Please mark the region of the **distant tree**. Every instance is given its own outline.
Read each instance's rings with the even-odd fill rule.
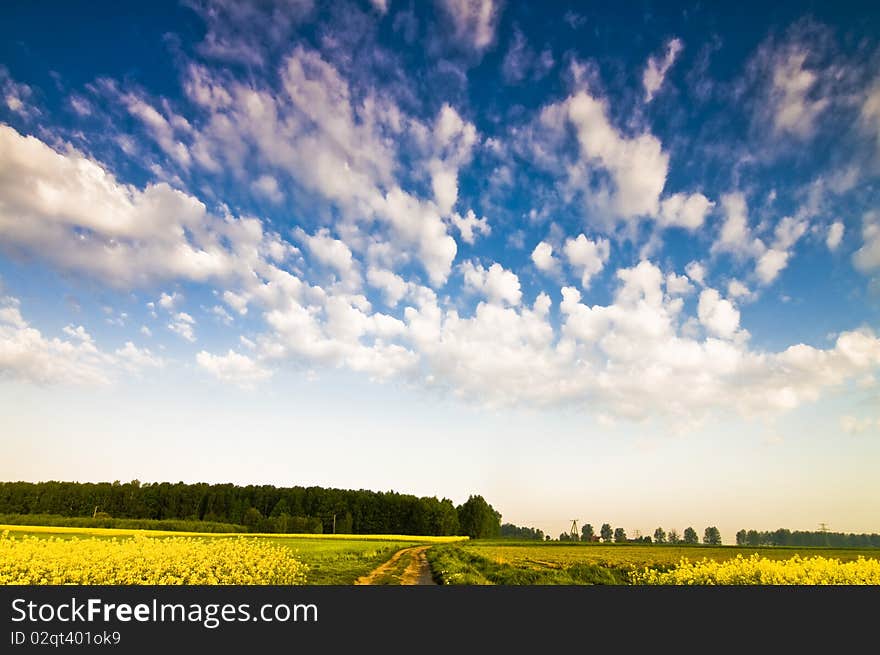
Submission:
[[[656,543],[661,543],[661,544],[666,542],[666,534],[662,527],[657,527],[654,532],[654,537],[653,541]]]
[[[689,544],[698,544],[699,540],[698,536],[696,532],[691,526],[685,529],[683,535],[683,539],[684,543]]]
[[[760,533],[755,530],[749,530],[746,535],[747,545],[752,546],[756,546],[760,545],[761,541]]]
[[[548,533],[545,537],[546,542],[547,541],[551,541],[551,537]]]
[[[647,544],[651,544],[652,542],[652,538],[650,535],[646,535],[642,537],[642,542]]]
[[[594,529],[592,525],[588,523],[582,526],[582,541],[589,542],[593,540],[594,534]]]
[[[262,522],[264,517],[260,511],[253,507],[249,507],[244,513],[242,520],[242,524],[247,527],[251,531],[255,531]]]
[[[566,532],[561,532],[558,539],[560,541],[570,541],[571,537],[570,534]]]
[[[718,528],[714,526],[711,526],[706,528],[704,532],[703,543],[709,545],[721,545],[721,536]]]
[[[736,533],[736,542],[737,546],[745,546],[747,543],[747,534],[746,530],[742,529]]]
[[[602,541],[606,543],[611,541],[613,533],[611,526],[607,523],[604,523],[601,527],[600,534]]]
[[[626,531],[622,528],[616,528],[614,531],[614,539],[615,543],[622,543],[627,541]]]
[[[461,533],[475,539],[496,537],[500,535],[500,523],[501,515],[479,495],[471,495],[467,501],[457,508],[459,521],[459,528]]]
[[[677,530],[673,528],[668,532],[667,539],[668,543],[673,544],[677,544],[681,542],[681,538]]]
[[[500,526],[500,536],[502,537],[529,540],[544,540],[544,533],[539,529],[528,527],[522,527],[509,523],[505,523]]]

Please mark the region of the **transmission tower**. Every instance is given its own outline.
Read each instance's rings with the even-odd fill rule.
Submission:
[[[577,540],[579,537],[577,529],[577,523],[578,519],[573,519],[572,524],[570,530],[570,535],[573,540]]]

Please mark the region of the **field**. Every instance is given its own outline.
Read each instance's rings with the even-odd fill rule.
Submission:
[[[0,533],[9,532],[4,542],[17,542],[14,549],[8,543],[0,561],[0,580],[4,568],[11,568],[15,560],[40,558],[61,561],[61,553],[70,550],[72,542],[82,549],[82,557],[96,562],[95,553],[105,559],[113,549],[107,550],[110,544],[115,545],[115,550],[126,547],[127,543],[139,540],[147,542],[159,562],[167,561],[176,546],[185,552],[210,557],[224,557],[227,552],[222,549],[200,550],[191,543],[214,544],[241,542],[270,548],[276,562],[284,560],[291,569],[304,564],[302,583],[316,585],[349,585],[391,558],[394,553],[404,548],[420,545],[449,543],[462,538],[397,535],[306,535],[194,533],[43,526],[22,526],[0,525]],[[48,551],[36,541],[67,544],[55,551]],[[132,557],[144,557],[142,546],[128,551]],[[245,584],[229,576],[227,584]],[[209,582],[192,581],[187,584],[205,584]],[[166,542],[170,545],[163,549],[160,542]]]
[[[303,535],[207,533],[42,526],[0,526],[0,584],[295,584],[326,585],[431,583],[466,585],[792,584],[880,584],[880,550],[854,549],[613,544],[591,544],[498,540],[469,541],[459,537],[430,537],[406,535]]]
[[[768,547],[764,548],[742,548],[730,546],[693,546],[602,544],[574,544],[547,542],[474,541],[462,544],[433,547],[427,553],[435,578],[443,584],[504,584],[508,585],[551,584],[633,584],[633,574],[647,569],[658,574],[682,568],[683,557],[691,563],[709,559],[707,576],[723,573],[710,563],[731,562],[727,569],[738,568],[743,578],[746,565],[738,561],[757,556],[765,570],[778,572],[793,566],[804,579],[800,584],[811,584],[795,559],[816,558],[814,568],[829,571],[824,579],[839,580],[834,577],[840,571],[847,582],[864,581],[880,585],[880,550],[801,548]],[[695,579],[655,576],[638,578],[641,583],[681,584]],[[866,563],[859,564],[859,558],[867,559]]]

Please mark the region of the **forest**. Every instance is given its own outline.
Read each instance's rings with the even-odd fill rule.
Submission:
[[[164,483],[143,483],[136,480],[126,483],[118,482],[85,483],[56,481],[38,482],[0,482],[0,515],[35,515],[99,520],[122,519],[162,522],[163,526],[177,525],[174,529],[198,530],[200,525],[227,525],[232,529],[251,532],[446,535],[466,535],[474,538],[499,537],[501,515],[479,495],[471,495],[467,501],[457,506],[449,498],[423,497],[391,491],[347,490],[317,487],[257,485]]]

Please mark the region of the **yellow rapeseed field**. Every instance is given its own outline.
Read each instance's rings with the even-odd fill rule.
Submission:
[[[139,535],[153,537],[185,537],[218,538],[241,537],[243,533],[208,533],[159,530],[47,526],[27,525],[5,525],[0,525],[0,531],[51,534],[67,534],[112,537],[126,537]],[[263,537],[275,539],[289,538],[304,539],[352,541],[407,541],[425,543],[449,543],[468,540],[467,536],[434,536],[375,534],[333,534],[311,533],[247,533],[247,537]]]
[[[14,538],[5,530],[0,537],[0,584],[47,585],[78,584],[109,585],[283,585],[305,584],[308,567],[292,557],[290,550],[264,541],[242,537],[208,540],[185,537],[151,538],[138,535],[123,540],[90,538],[82,539],[37,538],[29,536]]]
[[[803,558],[796,555],[788,560],[771,560],[755,554],[748,558],[740,556],[724,561],[705,559],[693,562],[684,557],[673,570],[659,571],[649,568],[633,573],[633,584],[662,585],[880,585],[880,560],[860,558],[854,561],[842,562],[837,559],[818,556]]]

